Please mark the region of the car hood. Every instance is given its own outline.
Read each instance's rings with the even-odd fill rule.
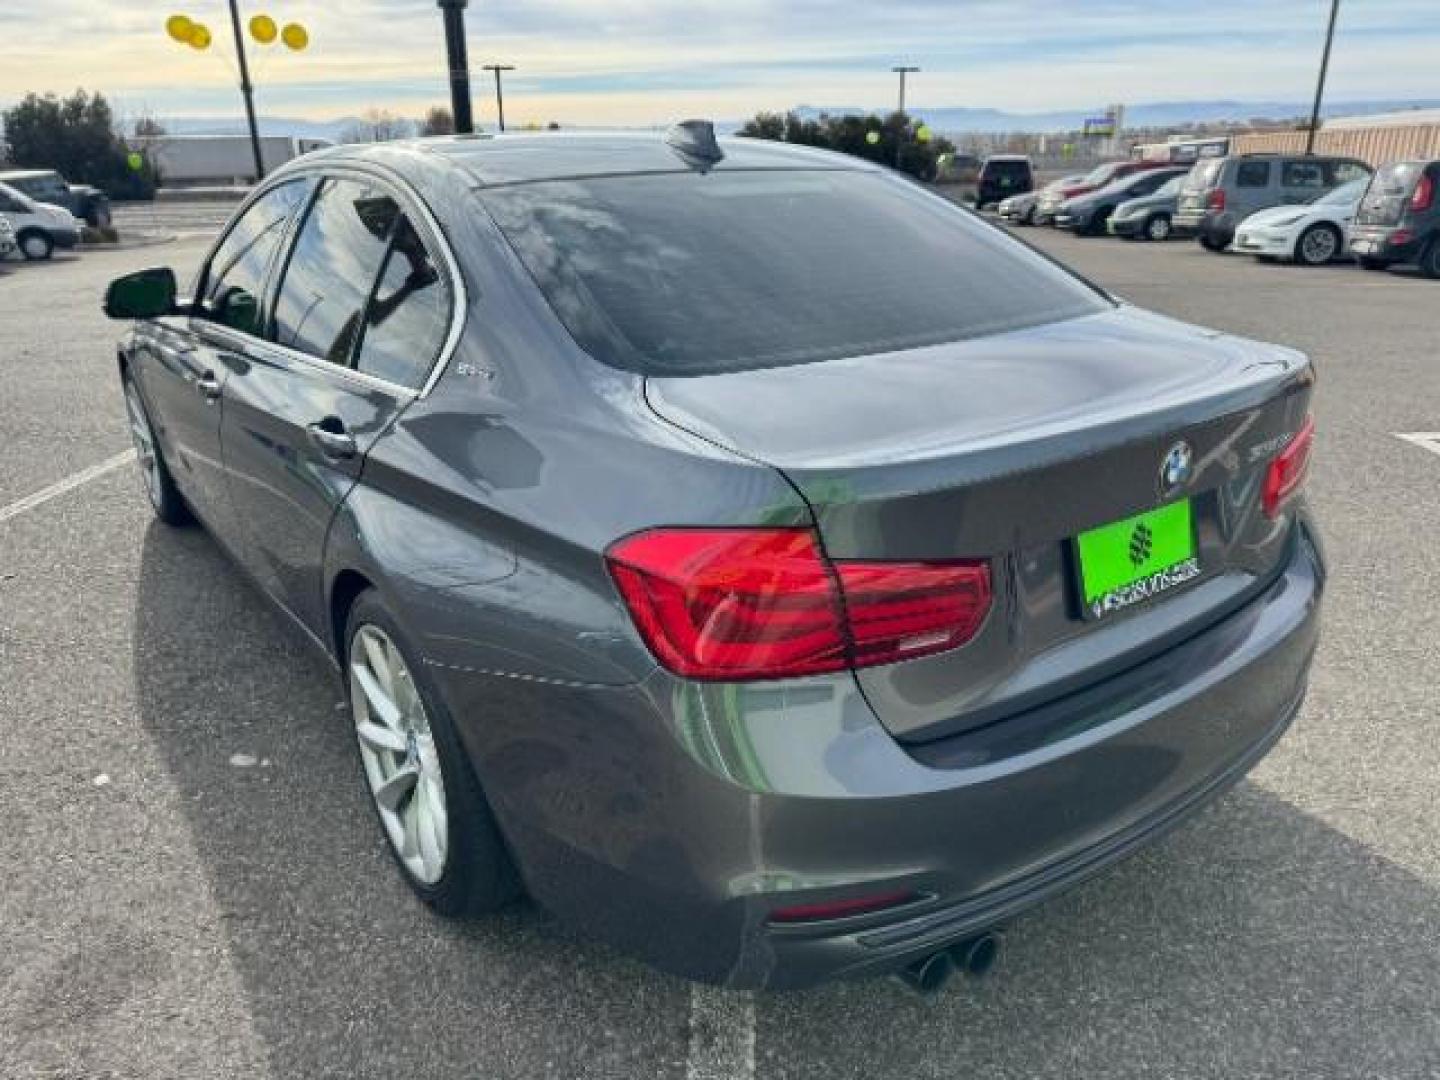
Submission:
[[[1258,211],[1246,217],[1243,224],[1247,226],[1271,226],[1281,222],[1287,222],[1298,217],[1302,221],[1325,216],[1323,210],[1309,204],[1288,204]]]

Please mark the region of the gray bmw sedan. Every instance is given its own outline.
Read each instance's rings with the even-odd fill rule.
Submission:
[[[424,901],[448,916],[488,911],[525,892],[562,917],[674,973],[733,986],[793,987],[866,973],[903,971],[924,988],[988,963],[994,927],[1151,842],[1245,774],[1280,737],[1300,705],[1317,636],[1324,563],[1301,493],[1311,447],[1313,370],[1304,355],[1130,308],[980,219],[891,172],[849,157],[755,140],[716,140],[708,124],[690,121],[663,135],[473,136],[318,151],[277,170],[240,207],[185,291],[164,267],[128,275],[109,286],[105,311],[133,322],[118,348],[118,371],[147,494],[163,522],[199,521],[333,663],[348,696],[363,779],[401,873]]]

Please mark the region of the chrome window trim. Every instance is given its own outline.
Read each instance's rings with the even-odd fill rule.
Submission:
[[[208,277],[209,262],[244,211],[264,194],[287,181],[349,174],[380,183],[394,194],[407,214],[416,220],[428,245],[437,249],[446,271],[452,295],[449,328],[419,388],[402,385],[349,367],[344,367],[270,340],[249,335],[217,323],[195,320],[193,326],[216,331],[230,340],[242,343],[245,348],[257,347],[303,363],[316,370],[409,400],[426,398],[448,368],[462,336],[469,298],[463,275],[447,237],[430,208],[413,185],[389,168],[366,161],[345,160],[309,162],[276,172],[242,202],[201,266]],[[296,240],[292,230],[287,236],[285,253],[287,258]]]

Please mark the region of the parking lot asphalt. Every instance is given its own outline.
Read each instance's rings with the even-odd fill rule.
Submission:
[[[629,961],[526,903],[485,921],[450,925],[426,914],[395,874],[369,809],[336,688],[323,667],[199,530],[172,531],[152,520],[131,466],[117,467],[33,505],[23,501],[127,449],[114,365],[115,327],[98,312],[102,285],[119,272],[163,261],[187,276],[203,256],[202,240],[0,267],[0,852],[0,1075],[7,1077],[661,1077],[688,1078],[1191,1077],[1415,1078],[1440,1076],[1440,745],[1438,737],[1440,456],[1396,434],[1440,431],[1440,283],[1340,266],[1315,271],[1210,255],[1191,243],[1147,245],[1070,238],[1047,230],[1021,234],[1126,298],[1169,314],[1306,349],[1319,366],[1317,456],[1310,485],[1334,571],[1310,698],[1293,730],[1250,778],[1184,829],[1106,875],[1014,922],[996,973],[920,1000],[889,980],[830,985],[808,993],[750,995],[695,988]]]

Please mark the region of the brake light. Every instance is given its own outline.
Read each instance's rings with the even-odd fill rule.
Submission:
[[[1432,203],[1434,194],[1434,185],[1433,176],[1424,173],[1420,178],[1411,199],[1410,206],[1411,211],[1421,211],[1429,209]]]
[[[792,528],[678,529],[649,530],[616,543],[606,555],[607,564],[636,627],[658,661],[674,673],[697,679],[739,681],[798,676],[894,662],[959,647],[975,635],[989,609],[991,597],[989,565],[984,559],[930,563],[826,560],[812,530]]]
[[[1287,502],[1295,496],[1302,486],[1308,472],[1314,433],[1313,416],[1307,416],[1303,424],[1283,450],[1273,459],[1267,471],[1262,490],[1262,503],[1265,514],[1272,518],[1276,517]]]
[[[1207,209],[1218,212],[1223,212],[1226,207],[1226,195],[1223,188],[1216,188],[1211,190],[1208,194],[1206,203]]]
[[[771,922],[782,923],[803,922],[841,918],[868,913],[900,905],[916,899],[916,894],[908,891],[896,891],[864,897],[784,907],[772,911],[769,917]]]

